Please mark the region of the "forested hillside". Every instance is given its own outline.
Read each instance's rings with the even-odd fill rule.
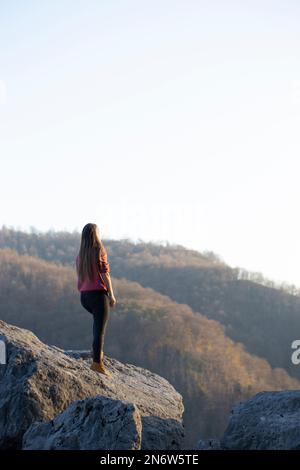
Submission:
[[[150,288],[144,288],[139,283],[116,278],[112,274],[115,293],[118,300],[117,308],[110,310],[111,314],[105,341],[105,353],[122,361],[135,364],[154,371],[169,380],[184,397],[187,443],[194,444],[199,435],[210,437],[222,434],[227,421],[228,414],[232,405],[262,390],[274,390],[299,388],[299,382],[280,369],[272,369],[266,361],[247,353],[241,344],[236,344],[224,334],[224,329],[218,322],[208,319],[198,311],[193,311],[189,306],[178,303]],[[0,249],[0,315],[3,320],[31,330],[47,343],[65,348],[78,349],[91,347],[91,338],[92,316],[79,304],[79,294],[76,289],[76,275],[73,267],[60,265],[26,255],[19,255],[14,249]]]
[[[226,334],[235,341],[243,343],[246,349],[251,353],[266,359],[274,367],[282,367],[292,375],[300,379],[300,367],[291,363],[291,342],[300,338],[300,297],[294,286],[278,286],[258,273],[252,273],[240,268],[234,269],[228,266],[214,253],[200,253],[194,250],[189,250],[179,245],[162,246],[150,243],[133,243],[127,240],[104,240],[107,250],[113,276],[139,282],[143,287],[150,287],[162,294],[168,295],[172,300],[189,305],[194,311],[198,311],[209,318],[216,320],[224,325]],[[3,227],[0,231],[0,247],[8,247],[16,249],[20,254],[28,254],[68,266],[74,266],[74,259],[78,251],[80,242],[80,234],[67,232],[25,233]]]

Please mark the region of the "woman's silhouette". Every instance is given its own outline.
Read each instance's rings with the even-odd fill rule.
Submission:
[[[112,284],[110,276],[110,267],[107,258],[107,253],[100,236],[99,230],[96,224],[88,223],[82,230],[80,249],[76,259],[76,268],[78,279],[77,287],[80,294],[80,301],[82,306],[93,315],[93,362],[91,366],[92,370],[111,376],[111,374],[104,366],[104,355],[103,350],[106,327],[109,315],[109,308],[115,306],[116,300],[114,296]]]

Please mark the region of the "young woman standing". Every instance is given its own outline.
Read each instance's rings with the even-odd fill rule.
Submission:
[[[93,315],[93,362],[90,369],[111,377],[111,373],[104,367],[104,355],[103,350],[105,333],[109,314],[109,308],[115,306],[116,300],[113,291],[112,282],[110,276],[110,267],[107,258],[107,253],[100,236],[100,232],[96,224],[88,223],[82,230],[80,249],[76,259],[76,268],[78,279],[77,287],[80,294],[80,300],[81,304],[87,311]]]

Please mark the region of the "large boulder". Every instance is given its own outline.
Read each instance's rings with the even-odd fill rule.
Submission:
[[[233,450],[248,450],[257,449],[262,450],[283,449],[287,450],[300,449],[300,390],[289,391],[263,392],[259,393],[244,403],[240,404],[233,408],[231,417],[227,428],[221,441],[222,448]]]
[[[136,450],[141,449],[142,431],[142,424],[140,414],[136,405],[122,401],[100,396],[74,402],[51,421],[39,423],[33,423],[23,435],[23,450],[52,450],[54,449],[67,450]]]
[[[23,435],[32,423],[52,420],[59,413],[63,411],[74,401],[99,396],[134,404],[140,413],[142,425],[142,436],[141,449],[180,449],[184,435],[182,416],[184,409],[181,396],[167,380],[148,370],[129,364],[124,364],[115,359],[105,356],[105,365],[112,374],[112,378],[90,370],[89,361],[72,357],[59,348],[42,343],[32,332],[0,321],[0,333],[6,344],[7,363],[0,366],[0,449],[21,449]]]

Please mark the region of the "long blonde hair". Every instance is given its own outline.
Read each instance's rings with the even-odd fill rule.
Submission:
[[[82,231],[81,241],[79,253],[79,261],[77,269],[77,273],[81,280],[85,280],[87,277],[89,280],[93,280],[95,275],[95,267],[97,272],[99,272],[100,264],[103,256],[106,252],[105,248],[101,239],[97,225],[92,223],[87,223],[84,227]]]

